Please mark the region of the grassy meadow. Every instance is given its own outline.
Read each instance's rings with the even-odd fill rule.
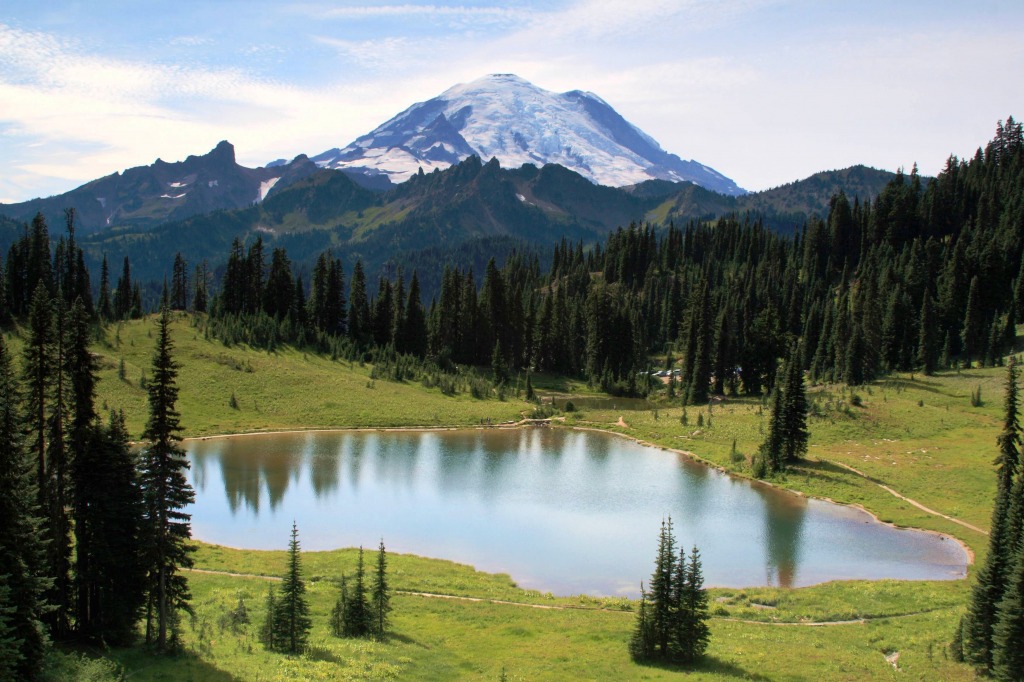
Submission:
[[[544,594],[518,588],[509,576],[487,574],[437,558],[391,555],[390,573],[395,590],[392,637],[384,643],[331,638],[326,620],[336,597],[336,577],[353,571],[356,553],[350,549],[302,554],[314,622],[311,651],[299,658],[267,653],[256,641],[268,584],[284,571],[285,553],[230,549],[199,543],[191,583],[196,616],[181,621],[182,654],[165,658],[150,657],[143,647],[92,653],[116,662],[131,680],[311,680],[320,679],[499,680],[504,670],[509,680],[660,679],[754,680],[975,679],[970,668],[950,661],[946,647],[966,602],[970,582],[844,581],[797,589],[712,589],[712,640],[705,662],[690,670],[632,664],[626,650],[635,605],[627,600]],[[995,480],[991,464],[999,427],[1005,369],[947,371],[935,377],[900,375],[852,390],[837,386],[809,387],[811,444],[807,460],[773,482],[800,493],[862,506],[886,522],[934,530],[956,537],[979,557],[984,555]],[[370,379],[370,368],[287,348],[271,353],[209,341],[187,315],[174,321],[175,356],[180,364],[178,405],[187,436],[293,429],[479,425],[519,420],[533,405],[517,398],[477,400],[466,394],[450,397],[416,384]],[[686,451],[712,465],[744,475],[767,426],[768,408],[760,399],[727,397],[710,405],[686,407],[664,401],[654,409],[620,411],[591,409],[562,415],[565,427],[600,428],[663,447]],[[146,395],[140,381],[149,370],[155,337],[153,318],[110,327],[95,348],[102,366],[98,405],[125,410],[132,437],[139,437],[146,417]],[[556,377],[534,376],[537,391],[586,394],[587,386]],[[242,599],[251,622],[239,624],[228,617]],[[970,394],[981,387],[982,404],[973,407]],[[928,513],[883,486],[936,512]]]

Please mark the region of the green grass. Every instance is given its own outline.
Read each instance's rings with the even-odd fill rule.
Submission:
[[[314,623],[310,652],[297,658],[268,653],[258,644],[256,633],[264,616],[263,605],[269,579],[192,573],[190,577],[197,617],[182,622],[183,655],[161,659],[147,656],[138,648],[110,652],[134,680],[268,680],[365,679],[437,680],[460,679],[497,680],[503,667],[512,680],[675,679],[682,669],[635,665],[624,648],[633,624],[633,613],[614,609],[580,608],[542,609],[483,601],[463,601],[399,594],[394,597],[393,634],[386,642],[341,640],[329,635],[326,620],[338,592],[332,577],[354,567],[354,551],[304,553],[303,564]],[[973,679],[969,670],[948,660],[943,646],[959,614],[962,590],[948,590],[944,584],[882,581],[833,583],[799,590],[713,590],[712,642],[705,662],[688,672],[691,679],[889,679]],[[488,599],[518,596],[506,576],[489,576],[449,562],[392,554],[391,573],[395,589],[418,591],[425,582],[448,593],[462,592]],[[284,553],[229,550],[203,545],[198,552],[199,568],[272,574],[283,569]],[[225,616],[243,598],[252,622],[233,631]],[[868,617],[869,622],[820,627],[771,623],[843,620]],[[885,654],[900,651],[900,674],[885,661]],[[536,602],[539,595],[523,592],[515,601]],[[547,606],[573,606],[556,599]],[[734,621],[756,618],[760,623]]]
[[[371,368],[289,348],[270,353],[242,346],[228,347],[215,340],[206,340],[202,331],[192,325],[188,316],[179,316],[172,325],[175,359],[180,363],[178,407],[187,436],[295,429],[471,425],[490,419],[492,423],[518,419],[533,406],[519,400],[475,400],[466,393],[451,397],[415,384],[370,379]],[[101,368],[98,389],[98,405],[124,409],[130,434],[137,437],[143,430],[148,408],[146,392],[139,379],[150,372],[155,326],[151,318],[112,326],[96,347]],[[125,380],[118,378],[121,359],[125,364]],[[232,393],[236,398],[238,409],[230,407]]]
[[[296,659],[264,652],[252,635],[261,618],[267,578],[194,573],[190,576],[197,616],[182,623],[183,655],[156,659],[140,647],[107,653],[136,680],[436,679],[497,680],[504,666],[512,680],[609,679],[665,679],[678,677],[681,671],[631,663],[624,650],[633,621],[628,600],[548,595],[518,588],[509,576],[488,574],[440,559],[393,555],[392,574],[396,589],[483,599],[468,601],[397,595],[394,637],[386,643],[342,641],[328,636],[326,618],[334,599],[334,577],[355,565],[353,549],[303,554],[315,622],[313,651]],[[808,459],[773,482],[797,492],[862,506],[885,521],[954,535],[982,557],[988,537],[919,509],[879,488],[879,482],[937,511],[984,529],[988,526],[995,483],[992,466],[1002,402],[1003,369],[973,369],[930,377],[903,375],[851,391],[837,386],[811,387],[808,397],[815,406]],[[709,656],[691,679],[974,679],[971,670],[948,660],[945,648],[969,594],[969,581],[933,582],[836,582],[793,590],[766,588],[712,590],[713,636]],[[290,429],[477,425],[517,420],[534,406],[519,400],[476,400],[466,395],[447,397],[417,384],[370,380],[370,368],[289,349],[271,353],[209,341],[184,315],[174,322],[182,420],[188,436]],[[762,440],[768,412],[759,399],[731,398],[709,407],[689,406],[687,426],[680,424],[681,406],[663,401],[656,410],[618,412],[593,409],[566,416],[565,425],[605,430],[688,453],[740,476],[749,475],[749,458]],[[140,435],[148,409],[139,376],[149,372],[156,325],[149,319],[112,326],[96,347],[102,369],[97,402],[125,410],[132,435]],[[269,577],[283,573],[285,553],[238,550],[199,544],[197,568]],[[593,394],[582,382],[534,374],[535,389],[572,394]],[[242,594],[254,622],[236,633],[219,624]],[[816,628],[799,623],[860,620],[867,621]],[[984,404],[972,408],[969,395],[980,385]],[[734,463],[729,456],[734,439],[743,459]],[[899,651],[898,673],[884,656]],[[541,609],[486,600],[559,607]],[[126,379],[118,379],[118,364],[124,358]],[[845,469],[840,464],[855,467],[869,479]]]

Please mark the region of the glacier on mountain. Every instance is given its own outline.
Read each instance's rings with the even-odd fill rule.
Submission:
[[[469,83],[456,85],[433,99],[415,104],[346,147],[332,149],[311,159],[321,167],[388,176],[394,182],[404,181],[422,169],[426,172],[446,168],[475,154],[485,161],[496,157],[503,166],[560,164],[599,184],[613,186],[631,185],[652,179],[694,183],[723,194],[740,195],[746,192],[724,175],[698,162],[687,161],[663,150],[655,140],[624,119],[609,104],[593,93],[576,91],[557,94],[540,88],[513,74],[493,74]]]

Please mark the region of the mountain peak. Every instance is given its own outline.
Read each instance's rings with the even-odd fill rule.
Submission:
[[[423,170],[444,169],[473,155],[486,159],[497,158],[504,168],[555,163],[573,170],[595,183],[614,186],[632,185],[651,179],[691,182],[725,194],[736,195],[745,193],[733,181],[696,161],[685,161],[663,150],[655,140],[628,122],[600,97],[578,89],[561,94],[547,91],[512,73],[496,73],[453,86],[434,98],[412,106],[342,149],[333,149],[312,158],[319,166],[371,174],[384,174],[400,182]]]

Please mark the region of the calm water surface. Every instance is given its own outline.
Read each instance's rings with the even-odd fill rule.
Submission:
[[[188,441],[196,500],[192,510],[193,534],[206,542],[261,549],[285,549],[293,519],[297,521],[304,550],[357,546],[375,547],[382,536],[389,550],[457,560],[487,571],[509,573],[520,586],[561,594],[636,595],[652,571],[660,520],[671,514],[680,543],[700,547],[708,586],[803,585],[844,578],[954,579],[965,575],[966,554],[956,541],[920,531],[898,530],[879,523],[859,510],[801,497],[728,476],[679,455],[604,434],[537,427],[531,429],[270,434]]]

